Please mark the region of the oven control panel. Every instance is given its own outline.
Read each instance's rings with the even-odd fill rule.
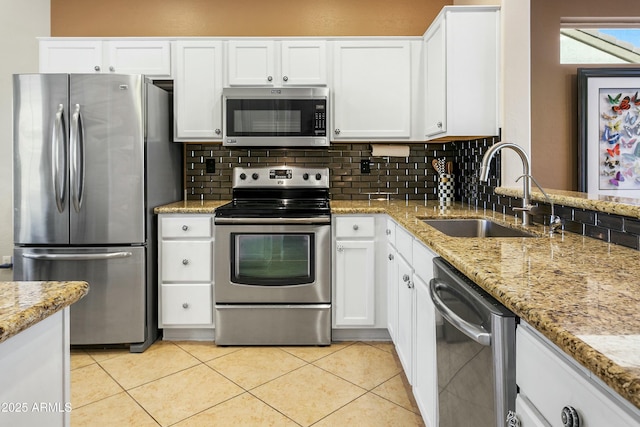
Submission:
[[[275,187],[302,188],[329,188],[329,168],[312,168],[292,166],[272,166],[270,167],[236,167],[233,171],[233,188],[271,188]]]

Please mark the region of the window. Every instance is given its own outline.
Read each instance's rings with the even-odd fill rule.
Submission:
[[[560,33],[560,64],[619,64],[640,63],[640,25],[635,25],[636,28],[624,27],[596,27],[592,25],[581,27],[563,24]]]

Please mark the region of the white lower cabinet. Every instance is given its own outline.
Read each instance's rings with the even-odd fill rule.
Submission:
[[[213,338],[214,316],[214,279],[213,270],[214,244],[213,215],[205,214],[160,214],[159,219],[159,319],[159,327],[163,329],[164,339],[196,339]]]
[[[387,284],[388,328],[407,379],[410,384],[425,424],[429,427],[437,426],[437,395],[436,342],[435,332],[436,312],[429,296],[428,285],[433,276],[433,260],[437,255],[426,247],[410,233],[392,220],[388,219],[385,232],[387,236]]]
[[[334,217],[335,243],[333,250],[334,260],[334,295],[333,299],[334,327],[373,327],[376,321],[375,300],[375,218],[371,216],[356,216],[346,215]]]
[[[519,388],[516,415],[520,422],[521,427],[540,426],[559,426],[606,427],[610,426],[623,427],[640,427],[640,410],[623,399],[586,369],[569,357],[525,322],[521,322],[516,331],[516,381]],[[563,423],[563,412],[572,414],[574,419],[573,423]]]
[[[436,417],[438,399],[436,353],[436,311],[429,294],[429,283],[433,277],[433,259],[437,255],[414,239],[413,246],[415,303],[415,331],[413,389],[413,393],[426,425],[430,427],[438,425]]]
[[[333,246],[332,250],[333,274],[332,310],[333,314],[333,340],[363,339],[367,340],[388,339],[387,326],[387,311],[386,264],[378,261],[386,254],[386,238],[383,238],[387,215],[334,215],[332,221]]]
[[[49,426],[69,426],[70,422],[72,406],[70,388],[70,343],[69,316],[70,306],[55,313],[32,326],[0,343],[0,369],[2,376],[0,391],[0,425],[16,427]]]
[[[395,343],[396,351],[403,367],[409,384],[413,384],[413,371],[412,367],[413,359],[413,345],[414,303],[413,278],[412,280],[413,273],[411,265],[402,256],[398,256],[397,280],[398,296],[398,323]]]

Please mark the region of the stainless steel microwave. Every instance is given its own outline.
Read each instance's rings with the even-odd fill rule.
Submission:
[[[244,88],[223,88],[223,145],[239,147],[257,146],[264,147],[329,147],[328,124],[329,88],[311,87],[257,88],[242,87]]]

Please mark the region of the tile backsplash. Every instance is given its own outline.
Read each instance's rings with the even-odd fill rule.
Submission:
[[[522,198],[495,195],[494,188],[500,185],[500,153],[492,159],[488,183],[477,181],[481,160],[488,147],[499,141],[498,137],[463,141],[410,144],[409,157],[373,157],[369,143],[346,143],[334,144],[328,149],[267,149],[261,148],[241,149],[224,147],[218,144],[185,144],[185,189],[189,200],[231,200],[232,172],[234,167],[290,165],[314,167],[328,167],[330,171],[330,193],[333,200],[362,200],[384,198],[407,200],[437,200],[437,174],[431,164],[432,159],[444,157],[453,162],[456,186],[455,200],[480,208],[515,216],[514,206],[521,206]],[[640,250],[640,220],[565,206],[555,206],[556,212],[563,220],[563,230]],[[540,203],[542,214],[534,216],[534,222],[547,224],[551,207],[544,203]],[[360,172],[361,159],[369,159],[371,172],[367,175]],[[207,172],[207,160],[214,162],[215,172]]]
[[[289,165],[313,167],[328,167],[330,171],[330,197],[335,200],[363,200],[381,198],[412,200],[437,200],[437,174],[431,164],[432,159],[443,157],[454,163],[454,173],[456,177],[456,199],[471,202],[493,187],[476,185],[479,160],[487,147],[496,141],[492,138],[472,141],[410,144],[409,157],[373,157],[371,151],[371,145],[367,143],[346,143],[334,144],[328,149],[275,149],[253,148],[241,149],[224,147],[220,145],[186,144],[185,162],[187,199],[192,200],[218,200],[231,198],[232,172],[234,167]],[[370,174],[360,173],[360,162],[363,158],[370,160]],[[215,163],[215,172],[206,173],[206,159]],[[495,181],[488,184],[495,186]]]

